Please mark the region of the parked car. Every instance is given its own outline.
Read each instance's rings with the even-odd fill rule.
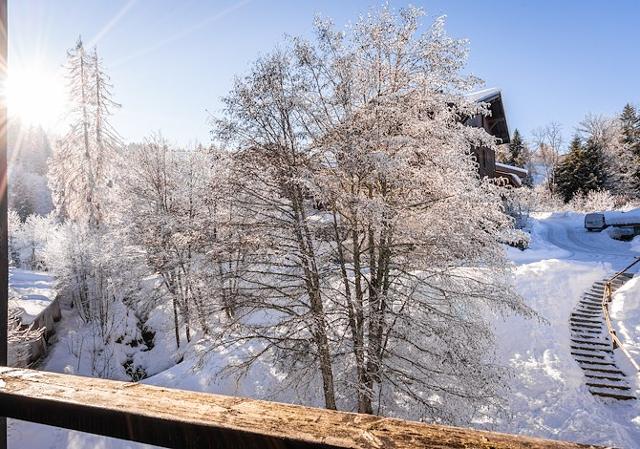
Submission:
[[[640,234],[640,226],[618,226],[612,227],[609,231],[609,236],[614,239],[627,241],[632,240],[635,236]]]
[[[606,228],[607,226],[605,219],[604,213],[589,213],[585,215],[584,224],[585,228],[589,231],[595,231],[599,232]]]

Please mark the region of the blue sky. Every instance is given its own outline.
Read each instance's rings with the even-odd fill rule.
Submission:
[[[351,1],[183,0],[9,0],[10,67],[41,66],[43,73],[57,71],[64,61],[66,49],[72,47],[79,34],[87,42],[96,42],[115,87],[116,100],[124,105],[112,121],[126,140],[138,140],[158,129],[173,141],[183,144],[209,141],[208,111],[219,111],[221,97],[230,89],[234,74],[242,74],[255,58],[281,42],[285,34],[310,36],[314,14],[320,13],[343,25],[381,2]],[[447,30],[451,36],[470,39],[469,71],[485,80],[488,87],[502,87],[511,131],[517,127],[529,136],[531,130],[554,120],[563,123],[567,139],[586,113],[615,114],[627,102],[640,103],[640,2],[633,0],[607,1],[454,1],[434,0],[412,2],[428,11],[427,21],[442,14],[448,15]],[[392,7],[405,6],[406,2],[390,1]]]

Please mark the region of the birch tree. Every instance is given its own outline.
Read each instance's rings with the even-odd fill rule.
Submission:
[[[236,147],[233,172],[239,185],[241,213],[251,218],[253,273],[242,279],[245,296],[231,341],[260,341],[264,349],[240,366],[244,367],[260,356],[271,357],[285,370],[292,384],[315,371],[320,379],[326,408],[349,408],[366,413],[384,413],[401,408],[412,416],[458,422],[470,419],[475,409],[497,400],[500,372],[485,359],[491,353],[492,335],[484,310],[489,309],[530,313],[510,287],[510,273],[498,238],[510,228],[496,186],[480,180],[470,152],[473,145],[495,146],[494,139],[482,130],[464,127],[461,117],[487,112],[484,106],[468,102],[463,94],[478,81],[462,75],[467,45],[446,35],[442,18],[435,21],[426,33],[419,34],[420,9],[410,8],[397,14],[385,8],[361,19],[347,32],[337,31],[329,21],[316,21],[317,39],[313,42],[296,39],[288,46],[258,61],[249,75],[238,81],[226,100],[225,117],[215,122],[217,136]]]

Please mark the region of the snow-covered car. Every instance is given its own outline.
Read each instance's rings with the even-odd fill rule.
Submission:
[[[600,232],[607,227],[604,214],[602,213],[589,213],[585,215],[584,224],[585,228],[589,231],[596,231]]]
[[[628,241],[633,239],[639,233],[640,229],[639,227],[629,226],[620,226],[618,227],[612,227],[609,231],[609,236],[614,239],[619,240],[623,240]]]

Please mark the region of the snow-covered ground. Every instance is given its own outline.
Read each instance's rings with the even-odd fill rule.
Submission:
[[[634,249],[638,242],[621,242],[610,239],[606,233],[589,233],[584,230],[582,214],[569,213],[551,214],[537,214],[531,224],[531,247],[524,251],[508,248],[508,256],[514,263],[515,282],[519,292],[540,316],[540,320],[516,317],[498,318],[495,325],[498,363],[513,367],[513,375],[506,381],[504,414],[495,418],[494,423],[477,423],[482,427],[513,433],[629,448],[640,447],[640,406],[636,403],[619,403],[595,398],[585,389],[583,373],[570,354],[568,318],[581,293],[595,281],[627,265],[637,253]],[[225,354],[200,359],[193,355],[200,349],[194,344],[182,363],[161,371],[164,360],[154,366],[151,360],[141,361],[154,375],[144,381],[152,384],[203,391],[261,397],[270,384],[278,383],[278,374],[259,367],[238,385],[232,379],[211,377],[210,373],[223,366]],[[121,449],[147,446],[13,421],[10,425],[10,448],[82,448],[87,447]],[[632,280],[615,295],[612,312],[621,336],[632,344],[632,351],[640,356],[640,280]],[[49,361],[48,368],[62,371],[64,364],[59,361]],[[165,345],[170,343],[158,341],[157,353],[166,353]],[[149,356],[140,353],[136,357]]]
[[[613,240],[605,233],[588,233],[583,226],[583,214],[570,213],[538,214],[531,224],[532,241],[530,249],[523,251],[509,248],[508,253],[516,265],[515,274],[517,289],[526,300],[548,323],[544,323],[513,317],[496,324],[497,350],[502,361],[514,367],[514,374],[509,384],[507,415],[493,428],[506,432],[629,448],[640,447],[640,408],[637,403],[625,403],[599,399],[591,395],[585,387],[583,372],[570,354],[568,321],[570,313],[581,293],[594,282],[628,265],[637,253],[633,251],[631,243]],[[640,282],[634,279],[618,292],[613,303],[613,320],[626,319],[617,323],[624,339],[634,338],[640,355]],[[626,370],[638,392],[633,371]]]
[[[51,276],[46,273],[18,269],[11,267],[9,277],[9,288],[10,306],[15,307],[21,310],[21,319],[24,324],[30,324],[45,308],[49,306],[56,296],[55,281]]]

